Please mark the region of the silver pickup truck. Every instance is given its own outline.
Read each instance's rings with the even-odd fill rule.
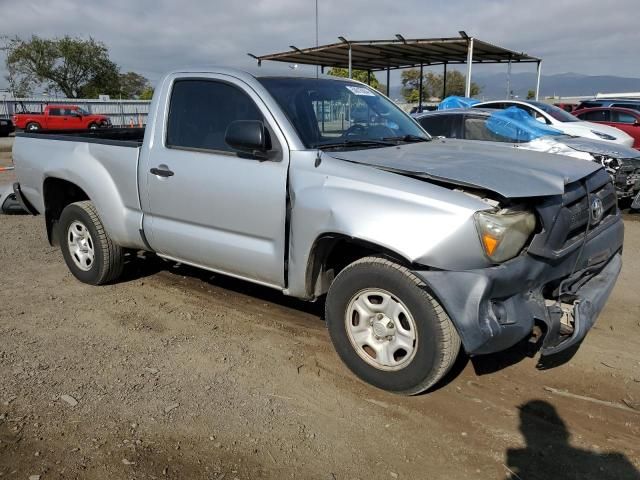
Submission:
[[[96,285],[115,281],[123,270],[126,251],[146,250],[168,259],[251,281],[309,301],[326,296],[326,321],[333,344],[345,364],[360,378],[383,389],[412,395],[428,389],[447,373],[462,347],[469,356],[497,352],[518,344],[535,343],[548,362],[576,349],[604,306],[621,268],[623,225],[610,178],[599,165],[564,157],[433,138],[388,99],[360,82],[336,78],[253,75],[228,68],[171,72],[156,88],[146,130],[108,130],[83,133],[20,133],[13,150],[18,182],[14,186],[15,195],[30,213],[43,214],[50,243],[59,244],[70,271],[81,281]]]

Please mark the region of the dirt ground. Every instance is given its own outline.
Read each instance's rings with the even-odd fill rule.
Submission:
[[[360,382],[343,366],[332,349],[322,318],[322,304],[304,304],[264,288],[151,258],[132,258],[123,280],[111,286],[93,287],[77,282],[68,271],[58,250],[47,245],[42,218],[26,216],[0,216],[0,478],[161,479],[165,478],[256,479],[520,479],[639,479],[640,463],[640,223],[627,216],[623,272],[608,305],[576,356],[565,366],[538,372],[533,358],[518,359],[511,353],[469,360],[461,357],[452,375],[434,391],[417,397],[402,397],[380,391]],[[12,181],[12,172],[0,172],[0,184]],[[0,153],[0,166],[9,165],[9,153]]]

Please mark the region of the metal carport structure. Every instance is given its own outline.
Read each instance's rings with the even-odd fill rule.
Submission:
[[[290,51],[259,56],[249,53],[248,55],[257,60],[259,66],[264,61],[273,61],[320,66],[324,72],[324,67],[348,68],[350,78],[353,69],[364,70],[368,72],[370,78],[371,72],[387,71],[387,94],[389,94],[390,70],[420,67],[419,104],[422,104],[422,82],[424,66],[444,65],[444,84],[443,97],[446,96],[447,65],[467,64],[465,95],[470,97],[472,64],[493,64],[508,63],[507,94],[510,90],[511,63],[537,63],[537,77],[535,95],[537,100],[539,96],[541,65],[542,60],[524,53],[506,49],[472,37],[461,31],[459,37],[422,39],[407,39],[396,33],[396,39],[386,40],[349,40],[343,37],[338,37],[340,42],[303,49],[292,46]]]

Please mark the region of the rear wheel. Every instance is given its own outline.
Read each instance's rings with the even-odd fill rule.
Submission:
[[[353,263],[340,272],[331,286],[326,300],[326,319],[332,341],[343,362],[361,379],[382,389],[405,394],[417,394],[431,387],[447,373],[454,363],[460,348],[460,339],[450,319],[439,303],[426,291],[424,283],[408,269],[386,259],[375,257],[367,257]]]
[[[37,122],[31,122],[26,125],[25,130],[28,132],[34,132],[40,130],[41,127],[40,126]]]
[[[90,201],[82,201],[68,205],[63,211],[60,218],[59,227],[60,246],[66,263],[72,274],[82,282],[95,285],[103,284],[114,280],[120,276],[123,270],[124,262],[124,253],[122,248],[113,242],[105,230],[94,206]]]

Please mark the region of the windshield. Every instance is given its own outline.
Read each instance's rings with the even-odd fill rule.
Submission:
[[[552,105],[541,102],[528,102],[532,105],[538,108],[546,113],[555,119],[561,122],[576,122],[580,120],[564,110]]]
[[[425,141],[430,140],[428,134],[412,119],[389,100],[374,90],[366,86],[345,80],[302,78],[260,78],[259,80],[276,100],[296,129],[301,139],[307,148],[369,148],[392,145],[402,142]]]
[[[81,107],[78,107],[74,110],[78,113],[83,116],[86,116],[91,114],[86,110]]]

